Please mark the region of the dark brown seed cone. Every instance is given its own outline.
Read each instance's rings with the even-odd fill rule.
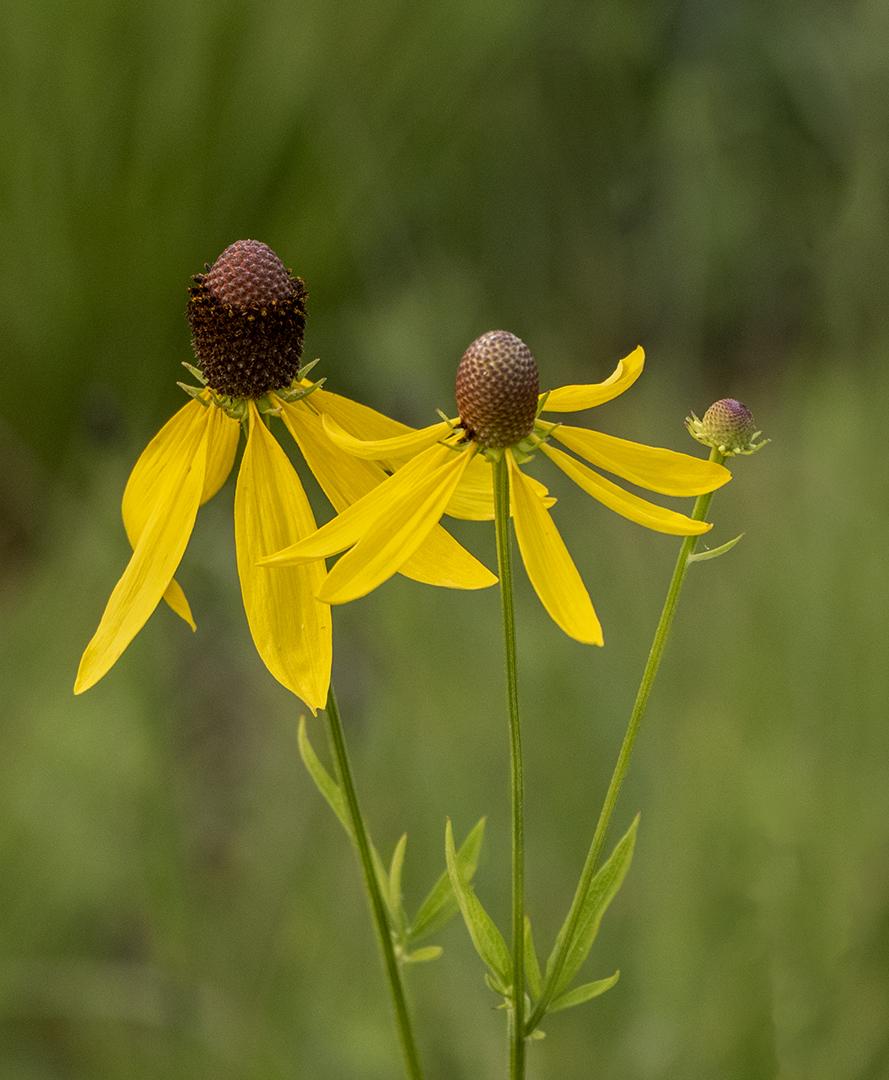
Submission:
[[[536,415],[539,391],[538,365],[527,345],[509,331],[495,330],[483,334],[468,347],[459,364],[456,377],[456,398],[461,422],[468,436],[485,448],[504,448],[518,443],[532,431]]]
[[[285,388],[293,382],[300,365],[305,327],[307,292],[303,281],[289,272],[280,259],[267,245],[254,240],[240,240],[226,248],[206,274],[194,276],[187,312],[195,355],[209,386],[221,394],[243,398],[257,398],[271,390]]]

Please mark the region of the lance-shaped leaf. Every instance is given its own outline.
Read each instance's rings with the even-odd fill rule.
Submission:
[[[617,983],[620,975],[619,969],[611,977],[580,985],[556,998],[548,1008],[548,1013],[553,1013],[582,1004],[604,993]]]
[[[524,929],[524,965],[528,988],[533,999],[539,999],[542,991],[542,977],[537,952],[534,944],[530,919],[526,914]]]
[[[318,790],[334,812],[348,835],[354,839],[353,832],[349,819],[345,797],[340,787],[323,765],[312,747],[307,734],[305,716],[300,716],[298,738],[299,751],[304,764]]]
[[[702,550],[694,553],[689,556],[688,562],[699,562],[717,558],[725,554],[735,547],[745,535],[743,533],[715,548]]]
[[[458,906],[448,874],[446,870],[438,879],[421,904],[408,933],[408,940],[413,943],[436,932],[450,920],[458,911]],[[486,819],[481,818],[467,836],[457,853],[457,859],[464,881],[471,882],[476,871],[484,835]]]
[[[410,964],[416,964],[425,963],[436,959],[442,955],[443,949],[439,946],[426,946],[405,955],[404,962]]]
[[[334,812],[346,832],[354,842],[355,838],[349,817],[346,799],[340,786],[327,770],[318,757],[308,737],[306,726],[306,719],[303,715],[299,720],[298,737],[299,751],[304,764],[319,792]],[[394,926],[399,926],[397,911],[393,910],[391,905],[390,878],[374,844],[370,841],[370,851],[378,886],[385,902]]]
[[[560,997],[567,988],[590,952],[605,912],[622,884],[632,860],[639,819],[637,815],[627,832],[618,843],[607,861],[594,876],[585,894],[581,895],[579,885],[570,912],[558,934],[555,945],[548,961],[543,996],[551,1001]],[[556,979],[555,973],[555,959],[563,950],[565,954],[564,966]],[[571,915],[576,909],[579,913],[570,936],[566,939],[571,921]]]
[[[503,937],[499,930],[478,899],[472,887],[464,877],[457,858],[451,823],[448,819],[446,826],[446,857],[449,876],[456,899],[471,939],[478,954],[490,970],[496,982],[505,988],[512,982],[512,967],[510,954]]]
[[[407,921],[403,905],[402,886],[402,871],[406,849],[407,839],[406,833],[401,836],[395,847],[390,865],[387,884],[388,904],[400,937],[403,937]]]

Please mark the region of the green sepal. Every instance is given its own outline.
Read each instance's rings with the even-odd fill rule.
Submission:
[[[423,901],[407,933],[408,939],[412,944],[436,932],[450,920],[459,910],[458,906],[447,870],[445,870],[435,883]],[[485,830],[486,818],[481,818],[467,836],[457,853],[457,857],[464,880],[471,883],[477,868]]]
[[[560,930],[548,961],[542,996],[549,1000],[560,997],[567,988],[591,950],[604,914],[620,887],[631,864],[639,821],[638,813],[630,827],[615,847],[610,857],[594,876],[585,894],[581,896],[579,884],[570,911],[574,911],[579,904],[580,914],[570,940],[564,941],[571,917],[570,912]],[[553,983],[554,961],[563,948],[567,948],[565,962],[557,982]]]
[[[693,553],[689,556],[688,563],[700,562],[716,558],[727,553],[738,544],[745,534],[743,532],[731,540],[713,549],[705,550]]]
[[[580,985],[556,998],[548,1008],[548,1013],[553,1013],[582,1004],[606,992],[618,982],[620,975],[619,969],[610,977]]]
[[[300,367],[297,372],[296,381],[304,379],[320,362],[320,358],[315,358],[315,359]]]
[[[408,964],[417,964],[426,963],[437,959],[442,955],[443,951],[442,946],[426,946],[404,955],[404,962]]]
[[[388,876],[386,894],[388,898],[388,905],[393,918],[394,924],[397,928],[400,936],[404,938],[407,920],[403,904],[402,885],[402,873],[407,841],[407,835],[405,832],[400,838],[395,847],[391,861]]]
[[[209,406],[210,402],[204,397],[205,391],[203,387],[195,387],[181,381],[177,381],[177,385],[192,398],[204,406]]]
[[[534,944],[530,918],[526,914],[524,928],[524,965],[527,984],[533,999],[539,999],[542,991],[542,976],[536,949]]]
[[[330,808],[339,819],[342,826],[354,841],[354,836],[346,804],[346,798],[339,785],[321,763],[320,759],[313,749],[306,731],[306,718],[302,715],[299,719],[299,731],[297,735],[299,746],[299,754],[310,776],[315,782],[315,786],[321,793]]]
[[[452,826],[449,818],[446,824],[445,848],[448,871],[454,893],[472,942],[478,954],[487,966],[498,984],[507,988],[512,982],[512,966],[510,954],[502,934],[477,897],[471,886],[464,877],[455,850]]]

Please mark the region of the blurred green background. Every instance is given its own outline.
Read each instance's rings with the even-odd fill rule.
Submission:
[[[723,395],[745,400],[772,441],[713,502],[714,541],[747,532],[731,556],[694,568],[611,838],[644,811],[635,863],[587,965],[589,979],[622,969],[621,983],[601,1000],[549,1019],[530,1059],[535,1080],[878,1080],[889,1076],[889,739],[885,624],[889,514],[882,476],[889,234],[889,7],[883,2],[679,2],[234,3],[14,0],[0,14],[0,224],[3,393],[0,397],[0,682],[0,1075],[18,1080],[397,1078],[397,1047],[356,865],[347,843],[296,758],[297,704],[262,669],[246,632],[233,563],[230,484],[203,512],[180,573],[200,623],[196,636],[160,609],[109,676],[82,699],[70,695],[77,661],[127,556],[118,503],[131,462],[183,396],[174,384],[191,352],[183,310],[189,277],[237,237],[264,239],[310,284],[308,357],[321,356],[328,385],[418,425],[452,406],[455,362],[477,333],[505,326],[532,344],[547,386],[600,379],[639,341],[649,364],[634,391],[584,420],[610,433],[693,451],[681,421]],[[478,890],[504,926],[508,918],[507,749],[496,594],[446,594],[399,580],[336,614],[335,672],[364,806],[383,850],[410,832],[405,888],[413,906],[443,866],[444,816],[462,833],[483,813],[490,819]],[[527,760],[529,902],[540,944],[547,950],[573,890],[678,546],[616,518],[549,474],[558,520],[596,601],[609,644],[586,650],[555,630],[520,577],[520,662]],[[475,1080],[503,1075],[503,1022],[461,925],[440,934],[445,957],[410,974],[430,1080]],[[468,525],[456,532],[493,564],[492,529]]]

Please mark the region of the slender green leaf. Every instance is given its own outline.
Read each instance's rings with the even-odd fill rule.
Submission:
[[[616,984],[620,975],[619,969],[610,977],[580,985],[556,998],[548,1008],[548,1013],[553,1013],[582,1004],[604,993]]]
[[[509,987],[504,985],[489,972],[485,971],[484,978],[486,984],[494,993],[504,997],[505,1001],[499,1008],[505,1008],[510,1007],[511,1003],[510,998],[510,991]]]
[[[303,715],[299,720],[298,737],[299,751],[304,764],[320,793],[334,812],[349,836],[354,837],[347,810],[346,800],[340,787],[324,767],[314,750],[308,738],[306,727],[306,720]]]
[[[478,899],[470,884],[465,880],[457,859],[451,823],[448,819],[446,826],[446,853],[447,865],[452,887],[469,933],[477,952],[500,984],[506,987],[510,985],[512,978],[512,967],[510,954],[503,937],[499,930]]]
[[[534,944],[530,919],[526,914],[524,930],[524,961],[525,973],[529,990],[533,999],[539,999],[542,989],[542,976],[536,949]]]
[[[442,955],[443,951],[442,947],[438,946],[427,946],[409,953],[405,957],[405,963],[417,964],[425,963],[436,959]]]
[[[446,870],[436,882],[422,903],[408,932],[408,940],[413,943],[436,932],[458,912],[458,905]],[[466,882],[471,882],[476,871],[484,835],[486,820],[481,818],[467,836],[456,855],[463,878]]]
[[[713,549],[699,551],[695,552],[689,556],[689,562],[700,562],[716,558],[727,553],[744,537],[743,532],[731,540]]]
[[[407,835],[405,832],[401,837],[395,847],[390,865],[388,880],[388,888],[389,906],[402,936],[406,923],[402,892],[402,873],[407,841]]]
[[[370,852],[379,891],[389,915],[391,927],[397,930],[398,925],[395,913],[392,909],[389,890],[389,876],[384,863],[375,844],[368,838]]]
[[[617,844],[609,858],[594,876],[585,895],[581,896],[579,885],[572,906],[572,912],[579,903],[580,916],[577,920],[571,939],[563,944],[563,940],[568,932],[570,913],[559,932],[555,945],[547,963],[544,993],[551,1000],[560,996],[566,990],[591,950],[604,914],[623,882],[632,860],[639,819],[637,815],[627,832]],[[556,983],[552,985],[555,958],[564,946],[566,950],[566,957],[562,971]]]

